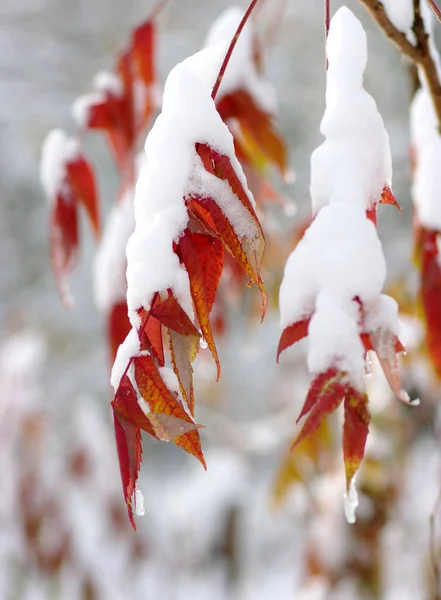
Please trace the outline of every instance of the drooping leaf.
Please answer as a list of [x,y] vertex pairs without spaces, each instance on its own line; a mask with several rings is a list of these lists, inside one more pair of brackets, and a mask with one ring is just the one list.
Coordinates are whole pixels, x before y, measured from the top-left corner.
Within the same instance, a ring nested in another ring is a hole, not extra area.
[[67,180],[73,191],[73,195],[78,203],[79,201],[85,208],[91,223],[95,236],[99,238],[100,230],[100,224],[98,200],[94,174],[92,168],[83,156],[79,155],[76,159],[68,162],[66,166],[67,176]]
[[193,372],[192,363],[196,357],[199,347],[199,336],[185,335],[180,334],[173,330],[169,330],[170,342],[170,350],[173,369],[178,379],[182,395],[186,402],[192,415],[194,414],[194,400],[193,377]]
[[286,327],[283,331],[279,343],[277,353],[277,363],[279,360],[280,354],[289,347],[293,345],[304,338],[308,335],[308,330],[309,326],[310,318],[304,319]]
[[417,224],[415,230],[415,252],[420,273],[420,299],[425,326],[425,345],[436,376],[441,380],[441,264],[437,241],[439,234],[436,230],[429,230]]
[[52,211],[50,225],[50,253],[52,266],[60,296],[65,306],[71,306],[72,303],[67,282],[67,277],[74,267],[76,263],[78,251],[78,224],[77,205],[69,189],[65,189],[63,194],[58,195]]
[[361,393],[350,386],[347,387],[345,397],[344,406],[343,446],[347,488],[348,490],[352,480],[360,465],[364,455],[366,441],[369,429],[370,415],[368,408],[368,399],[366,393]]
[[[142,324],[139,334],[141,345],[141,350],[146,350],[155,357],[161,367],[164,366],[165,362],[162,333],[162,325],[160,321],[151,314],[151,311],[146,311],[143,307],[137,311]],[[156,293],[153,298],[151,305],[151,309],[154,309],[161,301],[159,293]]]
[[[218,281],[219,264],[213,256],[204,258],[205,268],[210,261],[214,263],[214,273],[209,279],[206,271],[204,278],[203,267],[201,263],[200,256],[194,242],[192,233],[187,229],[181,237],[179,241],[179,249],[181,258],[189,277],[190,283],[190,289],[197,317],[204,337],[212,354],[217,366],[217,377],[219,380],[220,374],[220,364],[213,336],[209,317],[210,309],[208,305],[206,285],[208,287],[210,298],[214,300]],[[204,250],[203,242],[200,236],[199,241],[199,249]]]
[[221,97],[217,104],[218,111],[224,121],[228,123],[233,118],[238,125],[241,133],[240,139],[236,134],[235,139],[236,147],[240,146],[242,155],[246,156],[246,161],[262,173],[266,167],[267,163],[273,163],[284,175],[287,165],[287,153],[285,145],[273,127],[271,115],[258,106],[250,93],[243,89],[238,89],[232,93]]
[[371,343],[378,357],[382,369],[392,391],[398,399],[407,404],[411,404],[415,405],[419,404],[419,399],[411,400],[407,392],[401,386],[396,352],[397,344],[402,342],[397,342],[397,337],[388,330],[383,328],[370,334]]
[[[347,384],[343,384],[339,375],[336,376],[334,369],[330,369],[324,373],[317,376],[311,384],[310,389],[314,391],[307,397],[307,402],[302,410],[302,415],[309,413],[307,418],[295,439],[291,447],[291,451],[303,440],[309,435],[316,430],[318,426],[322,423],[323,419],[337,409],[344,397],[346,392]],[[320,378],[320,383],[317,379]]]
[[107,318],[107,334],[110,351],[111,365],[115,360],[117,351],[120,345],[125,339],[130,331],[131,327],[127,312],[128,311],[125,299],[124,301],[114,304]]
[[328,389],[330,388],[332,393],[334,385],[339,382],[340,376],[337,370],[332,367],[323,373],[319,374],[312,380],[303,406],[300,414],[295,423],[297,423],[306,415],[310,412],[318,400],[322,395],[327,393]]
[[[133,359],[135,378],[140,394],[147,404],[150,411],[148,417],[158,438],[174,442],[188,452],[196,456],[205,467],[198,430],[199,426],[195,424],[192,418],[184,409],[177,396],[167,386],[150,356],[140,356]],[[173,419],[166,419],[169,415]]]
[[151,315],[166,327],[184,335],[190,335],[200,337],[199,333],[187,314],[182,308],[174,296],[170,293],[169,297],[151,308]]
[[192,239],[194,247],[198,255],[202,273],[202,277],[208,311],[210,313],[214,303],[220,278],[222,274],[224,255],[224,250],[221,242],[216,238],[212,236],[198,233],[192,233]]
[[117,450],[121,474],[124,498],[127,506],[129,519],[135,532],[136,526],[134,519],[132,505],[132,498],[135,491],[139,472],[142,454],[140,429],[136,426],[114,412],[114,425]]
[[258,286],[261,292],[261,310],[262,320],[266,311],[267,303],[267,295],[259,271],[263,251],[262,242],[260,236],[249,241],[245,237],[239,238],[230,222],[216,203],[212,198],[199,198],[193,198],[194,202],[209,211],[214,223],[220,239],[226,248],[234,258],[240,265],[243,270]]

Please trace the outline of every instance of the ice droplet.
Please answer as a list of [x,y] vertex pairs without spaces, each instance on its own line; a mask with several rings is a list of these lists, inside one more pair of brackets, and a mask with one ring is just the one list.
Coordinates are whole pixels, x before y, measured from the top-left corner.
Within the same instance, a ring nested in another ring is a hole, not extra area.
[[355,487],[355,480],[356,476],[354,476],[351,480],[348,492],[344,494],[343,498],[345,515],[348,523],[351,524],[355,523],[356,519],[355,514],[356,509],[359,503],[358,495],[357,491]]
[[204,337],[201,337],[199,342],[201,350],[202,349],[206,349],[208,346],[208,344]]
[[141,490],[137,489],[135,493],[135,512],[137,516],[141,516],[145,515],[144,498],[143,494],[142,494]]
[[364,371],[364,375],[369,378],[372,374],[372,360],[368,352],[366,356]]

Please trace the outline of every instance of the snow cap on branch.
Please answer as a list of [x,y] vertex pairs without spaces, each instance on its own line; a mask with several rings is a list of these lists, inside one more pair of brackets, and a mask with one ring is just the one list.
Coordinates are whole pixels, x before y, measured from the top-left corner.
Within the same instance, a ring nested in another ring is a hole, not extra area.
[[[147,138],[145,147],[146,163],[141,170],[136,189],[134,206],[136,226],[127,246],[128,267],[127,271],[129,316],[133,327],[140,327],[137,311],[141,306],[148,310],[154,293],[171,289],[184,310],[193,319],[193,310],[188,275],[173,250],[173,243],[177,242],[187,226],[188,218],[184,197],[189,193],[212,194],[236,230],[246,230],[250,221],[249,216],[244,219],[245,210],[226,184],[205,170],[195,149],[195,143],[205,143],[228,156],[243,185],[247,189],[242,169],[234,154],[233,138],[217,112],[211,96],[211,91],[226,51],[226,44],[220,44],[202,51],[176,66],[171,72],[165,85],[162,111]],[[247,191],[250,202],[254,204],[251,193]]]
[[385,262],[374,224],[367,218],[366,211],[380,201],[383,187],[391,181],[391,160],[388,135],[373,99],[363,88],[362,81],[367,58],[366,37],[361,24],[347,8],[343,6],[332,19],[327,46],[329,65],[327,77],[326,109],[320,129],[327,139],[311,156],[311,193],[315,219],[288,260],[280,293],[281,324],[283,328],[312,315],[309,330],[309,367],[312,372],[322,372],[332,366],[346,372],[355,386],[361,389],[364,352],[359,336],[359,306],[355,299],[370,305],[381,294],[386,274]]

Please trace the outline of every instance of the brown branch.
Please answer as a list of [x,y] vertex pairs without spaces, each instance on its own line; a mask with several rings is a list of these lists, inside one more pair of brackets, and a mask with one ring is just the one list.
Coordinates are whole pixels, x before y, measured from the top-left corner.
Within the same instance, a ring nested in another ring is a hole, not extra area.
[[420,13],[419,0],[414,0],[414,22],[412,27],[416,40],[416,45],[413,45],[407,38],[405,34],[397,29],[386,14],[383,4],[378,0],[358,0],[363,5],[383,32],[394,45],[406,56],[417,65],[424,76],[428,90],[432,99],[438,122],[438,128],[441,134],[441,86],[436,66],[429,49],[428,38],[428,34],[425,29],[423,20]]

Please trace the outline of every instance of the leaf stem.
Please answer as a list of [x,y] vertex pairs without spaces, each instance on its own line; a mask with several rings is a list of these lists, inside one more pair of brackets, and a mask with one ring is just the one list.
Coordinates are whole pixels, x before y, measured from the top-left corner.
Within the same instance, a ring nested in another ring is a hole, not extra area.
[[252,0],[249,5],[231,41],[224,59],[221,67],[216,81],[213,88],[212,95],[212,99],[215,100],[217,94],[232,54],[241,33],[253,10],[259,1],[260,0]]
[[149,21],[154,21],[167,3],[171,0],[158,0],[158,2],[154,5],[149,17]]
[[426,0],[428,4],[434,13],[437,19],[441,22],[441,11],[439,7],[437,5],[435,1],[436,0]]

